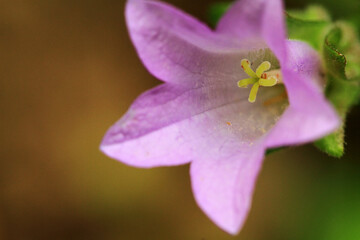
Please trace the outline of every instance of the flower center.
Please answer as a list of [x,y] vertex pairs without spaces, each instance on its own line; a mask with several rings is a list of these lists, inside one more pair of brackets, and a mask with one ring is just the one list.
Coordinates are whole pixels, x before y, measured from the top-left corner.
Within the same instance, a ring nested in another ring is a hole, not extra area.
[[280,70],[276,70],[268,71],[271,67],[271,63],[268,61],[261,63],[258,67],[255,72],[252,70],[250,61],[244,58],[241,62],[241,67],[250,78],[243,79],[238,82],[238,87],[243,88],[247,88],[251,84],[253,85],[251,89],[248,101],[253,104],[256,100],[257,94],[260,86],[267,87],[271,87],[282,83],[282,75]]

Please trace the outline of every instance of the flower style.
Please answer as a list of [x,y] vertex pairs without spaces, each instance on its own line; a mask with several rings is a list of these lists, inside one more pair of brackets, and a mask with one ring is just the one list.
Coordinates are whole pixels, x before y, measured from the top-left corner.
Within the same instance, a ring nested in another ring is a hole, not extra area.
[[[126,18],[130,35],[139,56],[149,72],[165,83],[141,95],[133,104],[125,115],[109,129],[101,144],[101,150],[109,156],[132,166],[148,168],[162,166],[170,166],[191,163],[190,172],[195,199],[202,210],[221,228],[231,234],[237,234],[244,223],[250,207],[255,181],[261,167],[266,149],[311,142],[334,131],[340,124],[339,118],[322,93],[321,80],[321,64],[317,53],[303,42],[286,40],[283,9],[281,0],[240,0],[235,2],[218,24],[216,30],[212,30],[199,21],[167,4],[149,0],[128,0],[126,10]],[[247,74],[253,67],[259,67],[259,75],[253,76],[253,80],[239,81],[248,78]],[[241,89],[249,83],[257,86],[256,93],[249,93],[248,89]],[[273,82],[262,81],[263,72],[267,72],[277,77],[266,79]]]

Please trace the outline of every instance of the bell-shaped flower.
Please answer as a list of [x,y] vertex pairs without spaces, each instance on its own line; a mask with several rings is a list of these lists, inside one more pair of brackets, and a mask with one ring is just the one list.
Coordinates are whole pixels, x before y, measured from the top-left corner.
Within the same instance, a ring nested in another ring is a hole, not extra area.
[[[141,95],[132,105],[126,114],[110,128],[101,144],[101,150],[109,156],[131,166],[147,168],[162,166],[171,166],[191,163],[190,172],[193,191],[196,200],[201,209],[220,227],[231,234],[236,234],[242,227],[249,211],[255,182],[263,161],[266,149],[311,142],[332,132],[339,126],[339,118],[323,95],[321,65],[318,54],[305,43],[287,40],[284,19],[284,9],[280,0],[237,0],[221,20],[214,31],[194,18],[171,6],[157,1],[143,0],[128,0],[126,10],[126,19],[130,35],[139,56],[150,73],[165,83]],[[251,89],[244,88],[251,84]]]

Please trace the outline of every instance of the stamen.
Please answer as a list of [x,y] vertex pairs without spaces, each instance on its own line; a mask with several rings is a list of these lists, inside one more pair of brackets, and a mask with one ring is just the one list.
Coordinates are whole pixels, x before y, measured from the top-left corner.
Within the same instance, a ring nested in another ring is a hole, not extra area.
[[275,86],[277,83],[278,82],[276,78],[272,77],[268,79],[262,79],[262,77],[259,81],[260,86],[269,87]]
[[256,82],[253,86],[250,93],[248,100],[250,103],[254,103],[256,100],[257,95],[259,88],[260,85],[259,82]]
[[283,83],[282,79],[282,75],[280,70],[271,70],[273,71],[269,71],[265,73],[263,73],[267,76],[265,77],[263,78],[265,79],[269,79],[273,78],[277,80],[277,84]]
[[253,78],[247,78],[249,79],[244,79],[239,81],[238,83],[238,87],[242,88],[246,88],[249,86],[247,85],[253,84],[257,82],[257,79]]
[[244,79],[239,81],[238,83],[238,87],[243,88],[247,88],[249,84],[253,84],[248,100],[252,103],[256,101],[257,94],[260,86],[267,87],[271,87],[276,85],[277,84],[282,83],[282,76],[280,70],[276,70],[268,71],[271,67],[271,63],[268,61],[266,61],[260,64],[256,70],[256,73],[252,70],[250,61],[244,58],[241,62],[241,66],[245,72],[250,78]]
[[245,59],[244,58],[241,62],[241,66],[247,75],[251,77],[252,78],[258,78],[254,71],[251,69],[249,60]]
[[256,74],[258,78],[261,78],[262,74],[267,71],[271,68],[271,63],[267,61],[266,61],[261,64],[259,66],[256,71]]

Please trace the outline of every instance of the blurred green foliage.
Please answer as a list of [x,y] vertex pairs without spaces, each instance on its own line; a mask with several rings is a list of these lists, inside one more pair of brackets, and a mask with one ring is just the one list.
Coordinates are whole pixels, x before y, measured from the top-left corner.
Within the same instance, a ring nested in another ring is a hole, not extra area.
[[351,39],[351,43],[344,40],[344,30],[339,26],[335,26],[328,34],[325,39],[323,50],[323,54],[327,71],[327,79],[326,96],[332,103],[343,120],[342,126],[334,133],[316,142],[316,146],[320,149],[330,154],[331,156],[340,157],[344,154],[345,136],[345,124],[348,113],[353,106],[357,104],[360,94],[360,82],[356,75],[354,79],[349,79],[346,69],[347,63],[346,56],[350,56],[355,53],[353,51],[349,51],[345,48],[352,49],[351,45],[359,45],[356,38]]
[[294,39],[298,40],[305,41],[311,45],[314,49],[320,50],[323,44],[324,39],[327,30],[331,24],[329,20],[325,19],[316,19],[308,16],[307,10],[305,14],[304,18],[299,18],[300,14],[300,11],[296,11],[296,18],[290,14],[286,15],[288,35],[290,39]]

